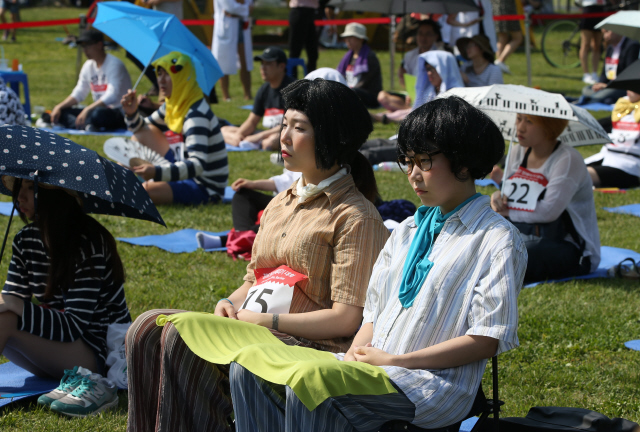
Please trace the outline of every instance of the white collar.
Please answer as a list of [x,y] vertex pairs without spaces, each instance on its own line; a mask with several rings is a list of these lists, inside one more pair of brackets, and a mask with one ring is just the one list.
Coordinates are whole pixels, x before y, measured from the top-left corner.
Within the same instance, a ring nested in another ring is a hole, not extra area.
[[350,171],[350,167],[345,166],[333,175],[326,179],[321,181],[318,185],[310,184],[303,185],[303,177],[300,178],[297,183],[297,188],[298,202],[300,203],[304,202],[309,198],[314,196],[318,194],[330,186],[331,184],[347,175]]

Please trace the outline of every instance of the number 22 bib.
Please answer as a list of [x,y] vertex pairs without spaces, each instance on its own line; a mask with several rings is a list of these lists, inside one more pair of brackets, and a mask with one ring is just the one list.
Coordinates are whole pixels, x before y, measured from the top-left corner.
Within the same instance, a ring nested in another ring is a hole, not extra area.
[[308,279],[308,277],[291,269],[285,265],[275,268],[255,269],[256,282],[254,286],[249,290],[245,301],[240,309],[247,309],[259,313],[289,313],[295,286],[296,284]]
[[507,205],[510,210],[525,211],[531,212],[535,211],[538,201],[541,195],[546,189],[548,182],[547,178],[542,174],[533,172],[521,166],[505,183],[505,194],[507,197]]

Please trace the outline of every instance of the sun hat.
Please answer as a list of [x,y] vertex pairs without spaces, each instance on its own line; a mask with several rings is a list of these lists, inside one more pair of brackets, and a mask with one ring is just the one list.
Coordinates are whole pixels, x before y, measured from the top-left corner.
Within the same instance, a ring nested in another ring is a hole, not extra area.
[[476,35],[471,38],[461,38],[456,41],[456,45],[462,57],[466,60],[470,60],[468,57],[466,52],[469,42],[474,42],[480,49],[488,60],[492,63],[495,59],[495,54],[492,48],[489,40],[486,36],[482,35]]
[[363,24],[357,23],[350,23],[345,26],[345,31],[339,37],[344,38],[351,36],[367,41],[369,40],[366,34],[366,28]]

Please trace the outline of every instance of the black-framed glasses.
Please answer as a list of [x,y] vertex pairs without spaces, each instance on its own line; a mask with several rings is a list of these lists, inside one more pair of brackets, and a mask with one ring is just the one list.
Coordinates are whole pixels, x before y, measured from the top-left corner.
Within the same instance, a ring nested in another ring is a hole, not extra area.
[[432,167],[432,157],[443,152],[438,150],[430,153],[419,154],[412,157],[405,155],[400,155],[397,160],[397,162],[401,170],[406,174],[410,173],[416,165],[424,172],[429,171]]

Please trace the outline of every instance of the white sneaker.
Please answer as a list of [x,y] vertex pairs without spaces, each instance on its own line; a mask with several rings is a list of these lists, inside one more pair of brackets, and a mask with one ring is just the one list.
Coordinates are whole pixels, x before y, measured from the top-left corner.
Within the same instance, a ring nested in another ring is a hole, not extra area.
[[37,402],[42,405],[49,406],[55,401],[59,400],[73,392],[80,384],[83,377],[91,375],[91,371],[82,367],[76,366],[71,370],[65,370],[64,375],[59,386],[55,389],[48,393],[44,394],[38,398]]
[[92,374],[83,377],[79,385],[73,392],[62,398],[51,403],[51,409],[56,412],[73,417],[85,417],[89,415],[95,415],[106,410],[117,407],[119,398],[118,400],[117,388],[113,382],[103,377],[99,374]]
[[594,83],[595,83],[599,82],[599,78],[600,78],[598,73],[594,72],[591,75]]
[[502,62],[496,60],[494,63],[496,65],[500,68],[503,73],[511,75],[512,73],[510,69],[507,65]]
[[583,83],[590,85],[594,84],[596,81],[595,79],[594,81],[592,74],[586,73],[584,73],[582,79]]

